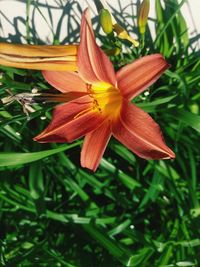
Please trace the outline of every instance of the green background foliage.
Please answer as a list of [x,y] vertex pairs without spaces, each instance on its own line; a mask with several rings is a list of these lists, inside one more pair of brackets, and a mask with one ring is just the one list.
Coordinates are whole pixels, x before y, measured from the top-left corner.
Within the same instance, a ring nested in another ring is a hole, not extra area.
[[[52,104],[34,104],[35,112],[30,114],[28,118],[22,111],[22,107],[17,101],[9,105],[0,107],[0,189],[0,257],[1,266],[65,266],[70,267],[117,266],[167,266],[200,266],[200,216],[198,172],[200,168],[199,142],[200,122],[199,110],[200,88],[200,65],[199,52],[195,39],[188,38],[187,23],[181,13],[181,7],[184,1],[179,4],[176,0],[165,1],[164,5],[158,0],[156,0],[156,14],[157,18],[154,22],[157,38],[153,39],[149,28],[142,42],[143,46],[139,48],[133,48],[130,43],[111,36],[99,36],[105,49],[110,49],[114,46],[126,48],[120,54],[110,57],[116,69],[143,55],[161,52],[172,66],[148,91],[150,93],[141,95],[133,101],[152,116],[160,124],[167,144],[176,152],[176,159],[172,161],[148,161],[137,157],[114,139],[111,139],[98,171],[94,173],[80,167],[79,158],[82,140],[69,144],[38,144],[31,139],[43,130],[51,118]],[[35,87],[47,92],[50,87],[44,80],[39,71],[23,70],[5,67],[1,67],[2,74],[0,90],[0,98],[7,96],[6,89],[11,89],[13,94],[30,91]],[[122,20],[126,21],[132,15],[124,12]],[[27,22],[27,37],[30,43],[30,29]],[[127,28],[130,32],[136,28],[129,24]]]

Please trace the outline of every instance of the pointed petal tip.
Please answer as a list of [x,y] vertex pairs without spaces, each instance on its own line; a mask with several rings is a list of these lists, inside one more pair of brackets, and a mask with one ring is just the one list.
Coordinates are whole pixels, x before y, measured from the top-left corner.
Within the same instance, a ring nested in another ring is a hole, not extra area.
[[97,162],[95,163],[91,161],[93,160],[89,161],[91,162],[87,161],[86,162],[85,155],[83,155],[83,147],[81,151],[80,163],[81,167],[89,170],[93,172],[97,172],[96,171],[99,165],[99,163]]
[[96,172],[96,171],[98,167],[99,166],[87,166],[81,161],[80,163],[82,168],[84,168],[90,170],[92,172]]
[[44,138],[45,134],[43,132],[39,134],[33,138],[33,141],[40,143],[47,143],[51,141],[47,141],[46,139],[46,142]]
[[161,151],[163,152],[159,151],[161,152],[156,151],[152,152],[152,155],[148,157],[144,157],[142,158],[149,160],[147,159],[154,160],[171,160],[175,159],[176,156],[175,155],[173,151],[166,145],[166,150]]
[[88,16],[90,16],[90,8],[89,7],[85,8],[85,10],[83,11],[83,15],[87,17]]
[[169,159],[173,159],[172,160],[176,158],[176,156],[174,152],[170,149],[169,150]]
[[163,155],[164,153],[163,157],[160,158],[163,159],[169,159],[167,160],[171,159],[172,160],[176,158],[176,156],[174,152],[168,147],[164,140],[165,139],[163,139],[165,146],[165,148],[163,150]]
[[118,86],[123,96],[129,100],[135,97],[139,94],[143,92],[146,88],[152,85],[170,66],[164,58],[162,54],[156,54],[148,55],[140,58],[127,65],[123,67],[118,71],[116,75],[117,77]]
[[33,138],[33,141],[40,143],[42,143],[44,142],[40,140],[42,140],[42,134],[41,133],[39,134]]
[[34,141],[37,141],[37,136],[31,139]]
[[[138,156],[147,160],[171,160],[175,159],[176,156],[175,155],[173,151],[165,144],[165,148],[159,151],[160,150],[149,150],[149,155],[146,155],[146,152],[143,156],[143,154],[138,154]],[[135,153],[137,154],[136,151]]]
[[96,43],[95,37],[92,26],[89,9],[87,8],[83,13],[81,23],[80,40],[80,44],[78,49],[77,64],[80,76],[88,83],[92,83],[102,81],[115,85],[116,83],[116,78],[113,66],[110,60],[106,55]]
[[43,132],[41,133],[35,137],[34,136],[33,141],[35,141],[39,143],[70,143],[69,139],[68,141],[67,138],[57,135],[52,136],[48,136],[48,134],[47,134]]

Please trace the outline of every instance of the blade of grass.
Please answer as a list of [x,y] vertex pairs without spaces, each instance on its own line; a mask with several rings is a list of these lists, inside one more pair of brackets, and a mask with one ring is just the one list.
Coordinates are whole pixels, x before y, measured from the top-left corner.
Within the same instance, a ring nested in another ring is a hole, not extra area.
[[48,150],[36,152],[28,153],[11,153],[1,152],[0,155],[0,166],[6,166],[19,165],[32,162],[37,161],[55,154],[59,153],[59,152],[68,150],[72,148],[80,145],[81,141],[68,145],[64,145],[59,147],[59,148]]

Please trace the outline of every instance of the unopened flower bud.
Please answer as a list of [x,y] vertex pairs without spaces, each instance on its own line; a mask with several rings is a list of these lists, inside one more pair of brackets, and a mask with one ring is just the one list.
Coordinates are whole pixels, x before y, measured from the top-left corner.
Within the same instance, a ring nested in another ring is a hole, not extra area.
[[121,50],[119,47],[113,47],[115,48],[105,50],[105,53],[109,56],[116,56],[120,54]]
[[106,9],[101,9],[99,17],[100,19],[100,24],[103,29],[103,30],[106,34],[110,34],[113,31],[112,20],[111,16],[108,10]]
[[150,1],[148,0],[143,0],[140,6],[139,10],[138,21],[138,25],[140,34],[144,34],[146,30],[146,26],[149,12],[150,6]]
[[138,41],[137,41],[131,37],[128,33],[122,26],[117,23],[116,22],[113,26],[114,30],[117,34],[118,38],[130,41],[135,47],[138,47],[139,45]]

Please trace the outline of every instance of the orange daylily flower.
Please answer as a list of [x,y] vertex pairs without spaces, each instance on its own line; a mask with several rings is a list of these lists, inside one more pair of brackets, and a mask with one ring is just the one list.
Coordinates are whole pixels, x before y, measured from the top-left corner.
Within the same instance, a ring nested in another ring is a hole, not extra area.
[[81,92],[86,94],[70,102],[59,105],[54,110],[52,120],[46,129],[40,134],[33,139],[39,142],[71,142],[83,136],[85,136],[81,154],[81,165],[95,171],[99,164],[109,140],[112,135],[129,149],[142,158],[151,159],[165,159],[174,158],[175,154],[165,143],[158,125],[149,115],[129,101],[142,92],[149,86],[156,81],[169,66],[160,54],[149,55],[139,59],[121,69],[115,74],[112,64],[106,55],[96,44],[88,9],[82,15],[81,32],[81,39],[77,57],[78,73],[50,71],[43,71],[44,78],[53,86],[63,93],[72,92]]

